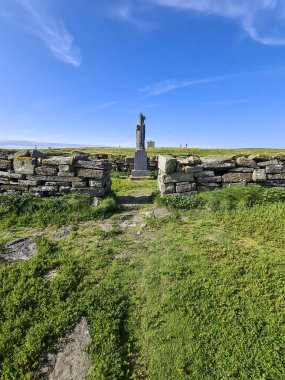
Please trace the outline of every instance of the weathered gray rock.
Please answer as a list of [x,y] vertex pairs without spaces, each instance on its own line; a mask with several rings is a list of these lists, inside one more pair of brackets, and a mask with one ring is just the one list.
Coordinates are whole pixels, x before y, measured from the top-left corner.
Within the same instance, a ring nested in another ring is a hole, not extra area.
[[220,176],[211,176],[207,177],[199,177],[197,178],[197,182],[198,184],[207,183],[221,183],[222,181],[222,177]]
[[72,173],[74,170],[72,165],[65,164],[67,165],[62,164],[58,166],[58,169],[60,173]]
[[92,169],[107,170],[111,170],[112,166],[112,164],[107,160],[100,160],[84,161],[80,160],[74,164],[75,167],[80,168]]
[[0,159],[0,170],[6,170],[10,169],[10,162],[11,161],[7,160]]
[[87,182],[85,181],[81,181],[77,182],[73,182],[72,185],[73,188],[83,188],[87,187]]
[[46,158],[42,160],[42,165],[46,166],[63,165],[72,165],[73,163],[74,158],[71,156],[66,157],[60,156],[55,156],[47,158]]
[[16,183],[18,184],[14,183],[13,184],[9,183],[11,184],[4,184],[0,186],[0,190],[4,191],[13,190],[19,191],[23,191],[24,192],[29,190],[28,186],[23,185]]
[[15,158],[13,162],[14,172],[20,174],[33,175],[35,171],[36,159],[28,157],[17,157],[19,158]]
[[202,165],[192,165],[194,166],[189,166],[185,167],[185,173],[195,173],[195,174],[199,172],[202,172],[203,170],[203,169]]
[[38,186],[41,182],[42,181],[38,181],[22,180],[18,180],[18,182],[20,185],[31,186]]
[[204,192],[214,190],[221,188],[221,184],[215,183],[202,183],[197,186],[198,193],[199,192]]
[[0,177],[3,178],[12,179],[10,180],[15,179],[13,180],[17,179],[21,179],[25,178],[25,175],[21,174],[17,174],[13,172],[9,171],[8,172],[4,171],[0,171]]
[[78,168],[78,169],[77,173],[78,177],[83,178],[100,179],[98,180],[105,178],[106,176],[106,172],[103,170],[92,169]]
[[10,242],[5,245],[0,252],[0,264],[3,263],[15,263],[20,261],[24,261],[28,260],[33,257],[38,253],[36,245],[31,238],[22,238]]
[[237,168],[230,169],[229,172],[238,173],[253,173],[254,169],[253,167],[235,167]]
[[89,180],[89,186],[92,187],[104,187],[104,186],[106,183],[106,181],[102,180],[104,181],[100,180],[102,181],[97,180],[99,181],[93,180]]
[[30,191],[33,192],[41,192],[56,193],[58,191],[58,187],[56,186],[47,186],[43,185],[45,186],[30,187]]
[[172,183],[159,183],[159,189],[162,195],[172,194],[175,193],[175,185]]
[[227,173],[222,176],[223,182],[227,183],[244,182],[248,182],[252,181],[252,174],[250,173]]
[[158,169],[167,174],[170,174],[175,172],[177,167],[177,159],[176,159],[171,156],[159,156],[158,161]]
[[176,192],[179,193],[184,193],[189,192],[196,191],[196,183],[193,183],[184,182],[180,183],[177,183],[176,186]]
[[74,188],[72,187],[70,191],[74,193],[77,193],[92,196],[94,197],[97,196],[99,197],[104,195],[105,193],[105,189],[103,188],[98,188],[92,187],[94,188],[89,187],[83,188]]
[[249,167],[253,168],[257,166],[256,162],[253,160],[249,159],[245,157],[238,157],[236,160],[237,167],[238,166],[245,167]]
[[62,193],[69,193],[71,188],[71,186],[59,186],[59,192]]
[[75,327],[74,331],[61,341],[63,341],[56,355],[49,354],[39,369],[39,375],[47,380],[86,380],[91,370],[91,360],[86,350],[91,341],[87,323],[85,319],[83,317]]
[[194,173],[194,177],[197,178],[212,177],[216,176],[215,175],[214,171],[207,171],[205,170],[200,172]]
[[11,160],[16,159],[14,158],[27,157],[31,157],[31,154],[29,150],[19,150],[21,151],[14,152],[8,155],[8,159]]
[[266,167],[267,166],[278,165],[279,163],[280,162],[276,159],[274,159],[272,160],[260,162],[257,163],[258,166],[262,168]]
[[222,171],[228,170],[235,167],[236,165],[235,161],[232,158],[232,156],[217,157],[215,156],[209,156],[207,157],[203,157],[201,158],[202,162],[202,165],[205,170]]
[[41,181],[58,182],[81,182],[81,179],[77,177],[60,177],[56,175],[55,176],[45,175],[28,175],[26,176],[28,180],[37,180]]
[[271,174],[277,174],[285,172],[285,165],[281,164],[277,165],[270,165],[266,166],[266,173]]
[[162,183],[168,183],[185,182],[190,182],[194,181],[194,178],[193,173],[174,173],[170,174],[164,174],[160,175]]
[[0,178],[0,185],[6,184],[5,185],[11,184],[10,183],[11,181],[9,179],[5,178]]
[[258,169],[254,170],[252,177],[253,181],[258,182],[265,182],[267,181],[267,177],[266,170],[264,169]]
[[279,174],[268,174],[267,176],[268,180],[281,180],[285,179],[285,173],[281,173]]
[[53,166],[40,166],[35,169],[36,174],[41,175],[56,175],[58,171],[58,168]]
[[59,171],[57,174],[57,176],[62,177],[68,178],[66,177],[72,178],[76,175],[75,174],[71,172],[63,172]]

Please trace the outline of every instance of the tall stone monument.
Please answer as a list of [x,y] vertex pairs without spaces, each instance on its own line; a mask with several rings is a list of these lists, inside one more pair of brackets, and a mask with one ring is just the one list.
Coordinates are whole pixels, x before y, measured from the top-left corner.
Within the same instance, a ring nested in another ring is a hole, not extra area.
[[136,130],[136,150],[134,164],[134,169],[131,174],[130,178],[134,180],[139,179],[146,179],[150,178],[150,172],[147,168],[147,154],[145,150],[145,118],[146,117],[141,114],[140,113],[139,118],[139,119]]

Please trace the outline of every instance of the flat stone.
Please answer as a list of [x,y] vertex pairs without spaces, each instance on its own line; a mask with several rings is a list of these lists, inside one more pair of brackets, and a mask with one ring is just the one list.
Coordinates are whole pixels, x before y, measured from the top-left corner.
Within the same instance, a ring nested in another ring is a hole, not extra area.
[[49,354],[39,369],[39,375],[48,380],[86,380],[91,371],[91,360],[86,351],[91,342],[91,338],[89,332],[87,323],[85,319],[83,317],[75,327],[72,333],[62,340],[63,342],[56,355]]
[[30,180],[48,181],[51,182],[81,182],[81,179],[77,177],[63,177],[46,175],[27,175],[27,179]]
[[30,191],[33,192],[45,192],[54,193],[58,191],[58,187],[56,186],[38,186],[36,187],[30,187]]
[[10,159],[12,160],[16,158],[23,157],[31,157],[31,154],[29,150],[19,150],[21,151],[14,152],[8,155],[8,159],[10,160]]
[[186,166],[184,169],[185,173],[195,173],[195,174],[199,172],[201,172],[202,174],[203,168],[201,165],[194,165],[192,166]]
[[183,183],[177,183],[176,186],[176,192],[179,193],[184,193],[189,192],[196,191],[196,183],[187,183],[181,182]]
[[60,172],[60,170],[57,174],[58,177],[67,177],[71,178],[75,176],[76,175],[72,172]]
[[81,181],[77,182],[73,182],[72,185],[73,188],[83,188],[87,187],[87,182],[85,181]]
[[72,165],[64,164],[66,165],[62,164],[58,166],[59,172],[62,173],[69,173],[71,172],[72,174],[73,170],[74,170]]
[[210,177],[214,177],[215,175],[214,171],[203,171],[199,172],[196,172],[194,175],[195,178]]
[[253,181],[258,182],[265,182],[267,181],[267,177],[266,170],[264,169],[258,169],[254,170],[252,177]]
[[35,169],[36,173],[36,174],[43,175],[56,175],[58,171],[58,169],[57,167],[47,166],[40,166]]
[[171,156],[164,156],[160,155],[158,159],[158,169],[167,174],[170,174],[175,172],[177,167],[177,159],[176,159]]
[[236,163],[238,166],[245,167],[249,167],[253,168],[257,165],[255,161],[247,158],[245,157],[239,157],[236,159]]
[[279,174],[283,172],[285,172],[285,165],[280,164],[278,165],[270,165],[266,166],[266,173],[269,174]]
[[38,186],[41,182],[42,181],[38,181],[22,180],[18,180],[18,182],[20,185],[29,186]]
[[3,263],[15,263],[20,261],[24,261],[28,260],[33,257],[38,253],[36,245],[31,238],[22,238],[10,242],[5,245],[0,252],[0,264]]
[[13,166],[15,173],[21,174],[32,175],[33,175],[35,171],[36,159],[28,157],[17,157],[19,158],[15,158],[13,162]]
[[222,177],[220,176],[212,176],[208,177],[199,177],[197,178],[197,182],[198,184],[207,183],[218,183],[222,182]]
[[94,188],[88,187],[84,188],[71,188],[70,192],[77,193],[87,195],[95,197],[100,196],[104,196],[105,192],[105,188],[98,188],[92,187]]
[[104,170],[91,169],[79,168],[78,167],[77,176],[83,178],[101,179],[102,179],[106,177],[106,174]]
[[0,159],[0,170],[6,170],[10,169],[10,162],[11,161],[7,160]]
[[107,181],[99,181],[93,180],[89,180],[89,186],[92,187],[104,187],[104,186],[106,182]]
[[175,185],[171,183],[165,183],[167,184],[161,183],[159,185],[159,189],[162,195],[168,194],[172,194],[175,193]]
[[100,160],[84,161],[80,160],[74,164],[74,167],[81,168],[93,169],[104,170],[111,170],[112,168],[112,164],[110,161],[106,160]]
[[59,186],[59,192],[62,193],[66,193],[70,192],[71,186]]
[[20,174],[12,172],[0,171],[0,176],[1,178],[16,179],[21,179],[25,178],[25,175],[24,174]]
[[46,158],[42,160],[42,165],[54,166],[55,165],[72,165],[74,158],[71,156],[67,157],[61,156],[51,156],[53,157]]
[[207,157],[203,157],[201,158],[202,162],[202,165],[206,170],[221,171],[227,170],[235,167],[236,165],[235,161],[234,161],[232,156],[223,156],[219,157],[213,156],[209,156]]
[[5,191],[9,190],[24,191],[24,192],[29,190],[28,186],[23,185],[16,183],[18,184],[7,184],[9,185],[4,184],[0,186],[0,190]]
[[171,174],[166,174],[160,175],[160,178],[161,182],[166,183],[186,182],[190,182],[194,181],[194,178],[193,173],[173,173]]
[[279,161],[275,159],[272,160],[260,162],[257,163],[258,166],[262,168],[266,167],[267,166],[278,165],[279,163]]
[[229,172],[234,173],[253,173],[254,169],[253,167],[235,167],[237,168],[230,169]]
[[252,174],[250,173],[227,173],[222,176],[223,182],[227,183],[244,182],[242,181],[248,182],[252,181]]
[[285,179],[285,173],[281,173],[279,174],[268,174],[267,176],[268,180],[281,180]]

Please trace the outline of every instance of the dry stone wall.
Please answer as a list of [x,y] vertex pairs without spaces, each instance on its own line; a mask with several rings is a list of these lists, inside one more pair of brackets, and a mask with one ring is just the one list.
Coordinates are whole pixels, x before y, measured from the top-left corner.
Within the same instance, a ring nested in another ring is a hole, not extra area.
[[[115,157],[109,158],[111,163],[112,163],[112,168],[114,171],[121,172],[126,172],[124,173],[130,172],[135,169],[134,168],[134,156],[120,157],[119,156]],[[154,156],[152,157],[148,157],[147,160],[147,170],[153,171],[158,170],[158,156]]]
[[218,189],[230,186],[244,186],[256,184],[268,187],[276,187],[285,189],[285,155],[273,156],[267,156],[255,155],[238,157],[236,156],[222,156],[200,157],[192,155],[185,157],[159,156],[158,165],[159,172],[158,179],[158,186],[162,195],[174,194],[187,195],[194,195],[200,192]]
[[0,151],[0,194],[5,194],[9,193],[22,194],[28,192],[32,193],[37,196],[54,196],[69,193],[78,193],[101,198],[111,189],[110,172],[112,165],[109,160],[86,154],[74,152],[68,155],[52,155],[35,150],[31,152],[29,151],[14,152]]

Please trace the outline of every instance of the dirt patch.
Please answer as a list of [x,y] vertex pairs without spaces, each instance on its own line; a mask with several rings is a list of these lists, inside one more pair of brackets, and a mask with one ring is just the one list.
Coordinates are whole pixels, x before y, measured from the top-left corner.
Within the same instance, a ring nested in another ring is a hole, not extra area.
[[64,339],[59,350],[58,350],[57,354],[49,354],[39,371],[39,378],[47,380],[85,380],[90,373],[91,369],[91,360],[85,350],[91,342],[90,336],[87,323],[85,319],[81,318],[72,333]]
[[8,243],[1,249],[0,254],[0,264],[3,263],[15,263],[21,261],[25,261],[30,259],[36,255],[38,253],[36,243],[35,244],[31,238],[22,238],[20,239],[14,240]]

